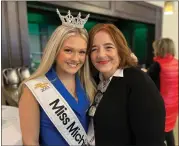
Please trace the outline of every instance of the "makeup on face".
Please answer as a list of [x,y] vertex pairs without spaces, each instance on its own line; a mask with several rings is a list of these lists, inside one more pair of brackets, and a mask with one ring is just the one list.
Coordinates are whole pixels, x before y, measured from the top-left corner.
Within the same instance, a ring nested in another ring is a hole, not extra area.
[[69,38],[65,40],[60,50],[59,49],[59,54],[57,56],[56,60],[59,70],[59,71],[63,72],[67,74],[72,74],[74,75],[83,65],[85,61],[86,57],[87,46],[87,42],[79,35],[73,35],[75,36],[70,36]]
[[94,35],[93,44],[91,50],[91,55],[90,53],[91,59],[91,60],[96,69],[106,76],[109,76],[113,74],[117,69],[119,65],[119,58],[117,48],[114,43],[111,37],[108,33],[104,31],[99,31],[101,32],[96,33],[95,37]]

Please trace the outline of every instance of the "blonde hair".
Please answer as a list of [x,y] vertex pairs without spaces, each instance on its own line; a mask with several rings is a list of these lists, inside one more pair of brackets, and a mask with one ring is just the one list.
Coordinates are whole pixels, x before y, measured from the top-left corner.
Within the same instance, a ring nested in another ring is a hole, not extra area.
[[[62,25],[58,27],[57,27],[55,31],[52,34],[44,50],[44,52],[42,57],[41,62],[39,66],[35,72],[26,80],[22,82],[19,88],[20,92],[22,92],[22,85],[29,80],[31,80],[38,77],[46,74],[52,66],[57,56],[59,51],[62,46],[64,41],[71,36],[78,34],[85,39],[85,40],[88,44],[88,34],[86,30],[86,29],[77,28],[73,27],[69,27]],[[95,91],[95,85],[93,80],[92,79],[89,68],[88,53],[86,56],[86,60],[84,64],[78,72],[80,77],[81,82],[91,102],[92,102],[94,97]]]
[[[128,46],[127,42],[123,34],[122,33],[115,25],[111,24],[101,24],[103,23],[95,25],[90,31],[89,34],[89,52],[92,48],[93,42],[94,37],[98,32],[103,31],[107,32],[111,37],[116,46],[116,47],[118,51],[118,55],[120,59],[120,63],[119,66],[120,68],[124,68],[132,66],[137,66],[137,64],[136,60],[132,57],[131,58],[131,53],[132,53]],[[91,62],[90,63],[91,65]]]
[[169,38],[161,38],[163,39],[155,40],[152,45],[154,50],[154,54],[155,56],[164,57],[168,54],[173,55],[171,56],[175,56],[175,46],[173,40]]

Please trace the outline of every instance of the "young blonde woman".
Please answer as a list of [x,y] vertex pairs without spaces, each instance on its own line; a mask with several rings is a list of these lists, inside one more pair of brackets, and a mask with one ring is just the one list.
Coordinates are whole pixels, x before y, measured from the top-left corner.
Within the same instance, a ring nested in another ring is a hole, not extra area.
[[175,142],[173,132],[173,130],[175,126],[178,114],[178,60],[174,58],[175,54],[175,46],[173,41],[169,38],[163,38],[153,42],[154,56],[154,63],[148,68],[147,72],[151,78],[152,78],[159,90],[164,100],[166,112],[165,133],[165,138],[167,145],[168,146],[175,146]]
[[86,114],[90,104],[93,100],[95,88],[90,75],[87,51],[88,35],[87,31],[83,28],[88,18],[82,19],[80,13],[77,17],[73,17],[69,11],[66,16],[62,16],[58,10],[56,10],[62,22],[62,25],[56,28],[48,42],[44,51],[40,66],[32,76],[21,85],[22,95],[19,104],[20,120],[23,142],[24,145],[57,145],[61,146],[74,145],[82,145],[86,144],[86,132],[88,128],[88,118]]
[[91,61],[94,66],[99,72],[99,78],[98,90],[93,103],[89,110],[89,114],[91,117],[90,127],[94,127],[94,136],[92,130],[89,132],[91,137],[95,136],[94,137],[92,142],[97,146],[159,146],[164,146],[164,136],[165,116],[165,112],[164,103],[160,94],[152,80],[146,74],[136,67],[137,63],[135,58],[131,57],[131,52],[128,46],[125,38],[121,32],[117,27],[112,24],[97,24],[91,29],[89,34],[90,38],[89,44]]

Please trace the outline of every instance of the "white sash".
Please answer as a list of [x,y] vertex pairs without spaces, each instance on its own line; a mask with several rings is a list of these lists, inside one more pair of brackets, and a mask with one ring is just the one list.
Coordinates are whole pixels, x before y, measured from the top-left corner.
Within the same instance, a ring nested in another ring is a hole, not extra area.
[[36,98],[39,103],[48,116],[55,126],[60,133],[69,145],[74,145],[72,146],[79,145],[88,145],[86,132],[85,131],[79,120],[76,115],[68,104],[62,96],[48,79],[44,76],[43,77],[39,77],[35,79],[28,81],[25,83],[27,86],[31,91]]

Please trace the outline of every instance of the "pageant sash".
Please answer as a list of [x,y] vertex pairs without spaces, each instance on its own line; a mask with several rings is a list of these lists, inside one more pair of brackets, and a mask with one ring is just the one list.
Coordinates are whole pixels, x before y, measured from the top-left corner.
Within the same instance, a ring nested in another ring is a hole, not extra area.
[[45,76],[44,76],[28,81],[25,83],[27,86],[31,91],[39,103],[46,113],[57,129],[69,145],[74,145],[72,146],[79,145],[88,145],[87,139],[87,135],[84,129],[76,115],[66,101],[53,85]]

